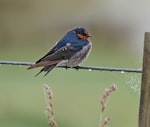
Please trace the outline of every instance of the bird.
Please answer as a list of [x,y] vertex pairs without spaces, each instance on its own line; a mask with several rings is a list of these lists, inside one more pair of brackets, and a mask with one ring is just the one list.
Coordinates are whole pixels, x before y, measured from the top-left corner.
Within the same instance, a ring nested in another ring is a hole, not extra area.
[[28,70],[31,69],[38,67],[43,67],[35,76],[39,75],[42,72],[46,72],[44,76],[45,76],[53,69],[58,66],[72,67],[76,67],[78,66],[86,59],[90,52],[92,48],[92,44],[89,40],[89,36],[90,38],[91,36],[86,28],[82,27],[77,27],[68,31],[60,41],[56,42],[56,43],[49,52],[33,64],[31,66],[27,68]]

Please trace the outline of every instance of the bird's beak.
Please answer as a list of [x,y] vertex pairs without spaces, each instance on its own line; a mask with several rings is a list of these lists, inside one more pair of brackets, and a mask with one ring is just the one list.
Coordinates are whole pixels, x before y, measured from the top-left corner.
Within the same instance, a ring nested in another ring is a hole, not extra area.
[[86,37],[89,38],[87,37],[92,37],[89,33],[88,31],[84,31]]
[[88,37],[92,37],[93,36],[89,34],[85,35]]

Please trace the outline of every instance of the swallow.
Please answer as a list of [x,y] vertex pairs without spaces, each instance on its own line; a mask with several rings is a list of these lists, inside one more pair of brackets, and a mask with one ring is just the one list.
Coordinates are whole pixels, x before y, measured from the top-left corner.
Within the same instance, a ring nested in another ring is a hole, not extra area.
[[32,69],[38,67],[43,67],[35,76],[39,75],[42,72],[46,72],[44,76],[45,76],[53,69],[58,66],[66,66],[66,68],[69,67],[76,67],[78,66],[86,59],[92,48],[92,45],[90,41],[88,40],[91,36],[88,31],[88,30],[83,27],[77,27],[79,28],[75,28],[68,31],[60,41],[56,42],[56,43],[48,53],[29,67],[28,68],[28,69]]

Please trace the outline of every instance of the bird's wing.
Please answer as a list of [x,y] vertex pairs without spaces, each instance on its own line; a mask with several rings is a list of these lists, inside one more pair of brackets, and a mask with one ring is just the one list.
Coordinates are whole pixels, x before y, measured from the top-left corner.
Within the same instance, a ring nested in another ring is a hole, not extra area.
[[35,62],[37,63],[41,62],[43,58],[48,57],[46,56],[50,55],[55,52],[56,46],[55,44],[52,49],[45,55],[37,61]]
[[73,45],[69,43],[67,45],[63,47],[52,53],[45,55],[42,59],[41,57],[40,61],[30,66],[28,69],[31,69],[37,67],[43,66],[47,66],[59,63],[60,62],[63,60],[65,60],[69,59],[81,49],[82,48],[78,48],[78,47]]
[[48,54],[45,58],[41,59],[44,61],[50,60],[48,61],[62,60],[66,60],[71,58],[79,49],[80,48],[73,47],[75,46],[70,44],[68,45],[67,45],[61,48],[55,52],[49,55]]

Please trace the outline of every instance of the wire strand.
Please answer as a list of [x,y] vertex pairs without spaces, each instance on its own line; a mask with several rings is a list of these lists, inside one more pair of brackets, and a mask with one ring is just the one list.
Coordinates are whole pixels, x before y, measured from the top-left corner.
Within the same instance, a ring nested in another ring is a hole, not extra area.
[[[105,67],[101,67],[87,66],[81,66],[71,67],[73,68],[64,66],[58,66],[58,68],[63,68],[78,69],[76,70],[80,69],[92,71],[92,70],[99,71],[114,71],[124,73],[125,72],[138,73],[142,73],[142,69],[135,69],[121,68],[117,68]],[[1,66],[2,64],[7,65],[16,65],[25,66],[29,66],[35,63],[31,62],[25,62],[11,61],[0,61]]]

